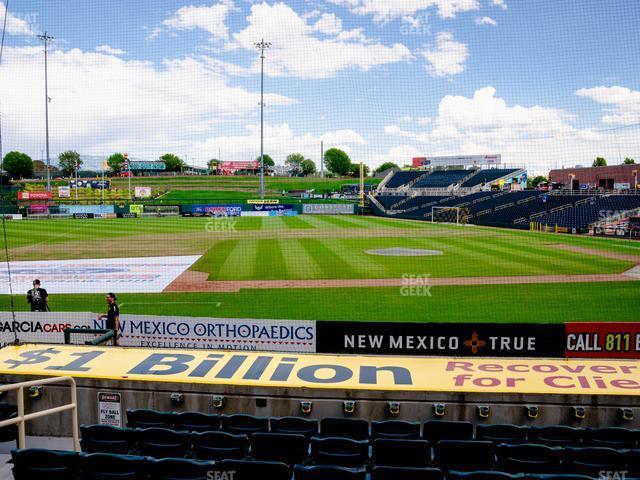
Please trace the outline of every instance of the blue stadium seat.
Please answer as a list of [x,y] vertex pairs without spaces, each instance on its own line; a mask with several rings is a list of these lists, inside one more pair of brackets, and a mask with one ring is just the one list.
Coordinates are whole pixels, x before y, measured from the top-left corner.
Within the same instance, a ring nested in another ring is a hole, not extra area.
[[37,479],[58,480],[68,480],[74,478],[79,468],[79,453],[77,452],[40,449],[35,448],[31,449],[12,450],[13,474],[15,480],[33,480]]
[[94,453],[80,455],[80,467],[82,474],[84,480],[146,480],[147,476],[147,459],[141,456],[123,455],[104,453]]
[[371,480],[444,480],[445,476],[442,470],[435,468],[418,468],[402,467],[380,466],[376,466],[372,469]]
[[296,465],[294,471],[294,476],[295,480],[366,480],[366,469],[354,469],[350,468],[324,465],[308,466]]
[[250,435],[257,432],[269,432],[269,419],[265,417],[258,417],[250,415],[238,414],[232,415],[223,415],[221,418],[221,429],[226,432],[234,434],[243,434]]
[[451,471],[447,473],[447,480],[490,480],[513,479],[520,479],[521,477],[517,475],[513,475],[508,473],[503,472],[491,471],[476,471],[472,472],[456,471]]
[[192,434],[193,447],[196,458],[206,460],[241,459],[248,455],[249,447],[249,440],[246,434],[236,435],[219,431],[212,432],[196,432]]
[[436,444],[435,451],[435,460],[438,467],[445,470],[477,471],[490,470],[495,463],[496,458],[495,451],[496,447],[492,442],[465,440],[442,440]]
[[322,437],[344,437],[356,440],[367,440],[369,437],[369,425],[367,421],[362,419],[348,418],[326,417],[321,420],[320,425],[320,433]]
[[543,427],[530,427],[528,434],[528,443],[539,444],[555,447],[581,446],[584,431],[580,429],[567,426],[545,426]]
[[512,445],[502,444],[497,447],[498,462],[502,470],[513,473],[552,473],[561,471],[561,459],[563,451],[558,447],[550,447],[543,445],[528,444]]
[[414,467],[426,467],[430,464],[431,456],[431,451],[429,443],[425,440],[403,440],[377,439],[373,441],[372,460],[376,465],[385,466]]
[[331,437],[325,438],[315,437],[311,439],[311,455],[315,463],[351,467],[362,467],[368,459],[368,442],[364,440],[357,440],[341,437]]
[[566,447],[565,454],[563,462],[566,473],[575,473],[598,476],[600,471],[620,471],[625,470],[627,451],[601,447],[588,447],[582,448]]
[[285,417],[275,418],[276,417],[270,419],[270,431],[274,433],[284,433],[301,434],[308,438],[319,435],[319,424],[317,419],[309,419],[298,417]]
[[636,445],[636,432],[627,428],[615,427],[611,427],[607,428],[586,428],[584,431],[584,436],[583,443],[586,446],[601,447],[607,447],[617,449],[633,449]]
[[480,424],[476,426],[476,432],[475,439],[478,440],[490,441],[496,444],[503,443],[513,445],[524,443],[526,444],[528,428],[524,426],[519,426],[508,424],[498,424],[488,425]]
[[282,462],[291,465],[301,463],[308,458],[309,446],[309,442],[308,438],[300,434],[264,433],[259,432],[252,435],[251,440],[251,451],[252,455],[256,460],[265,461],[273,461]]
[[190,446],[190,434],[187,432],[178,432],[173,430],[161,428],[150,428],[146,429],[137,429],[136,431],[139,441],[140,454],[157,458],[180,458],[186,455]]
[[127,428],[138,428],[142,429],[151,428],[172,428],[172,412],[161,412],[145,409],[139,409],[135,410],[127,410]]
[[423,424],[423,433],[422,437],[433,445],[434,445],[441,440],[473,440],[473,426],[470,422],[458,421],[434,420],[429,420]]
[[136,442],[136,435],[134,429],[128,428],[121,428],[104,425],[80,425],[81,439],[81,447],[83,452],[92,453],[104,453],[127,454],[134,449]]
[[214,462],[206,462],[188,459],[172,458],[164,459],[150,459],[148,468],[149,472],[149,480],[210,480],[214,478],[213,472],[219,469]]
[[233,480],[254,480],[258,479],[279,480],[291,480],[292,470],[288,465],[280,462],[248,461],[247,460],[224,460],[218,468],[225,472],[234,472]]
[[374,440],[379,438],[394,439],[420,439],[421,430],[421,426],[419,422],[412,422],[393,420],[389,420],[385,421],[371,421],[371,438]]
[[640,449],[634,449],[627,452],[627,466],[628,472],[627,476],[634,478],[640,478]]
[[[16,441],[18,436],[18,430],[17,425],[14,425],[0,428],[0,443],[11,441]],[[17,416],[17,406],[15,405],[4,402],[0,402],[0,421],[8,420]]]
[[172,422],[175,430],[182,431],[200,432],[209,431],[215,431],[220,429],[220,418],[218,415],[201,413],[199,412],[181,412],[172,414]]

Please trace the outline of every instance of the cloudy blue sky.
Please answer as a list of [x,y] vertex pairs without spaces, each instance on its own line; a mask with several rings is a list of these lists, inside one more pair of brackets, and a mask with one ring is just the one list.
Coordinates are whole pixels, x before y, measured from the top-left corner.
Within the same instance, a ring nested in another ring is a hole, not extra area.
[[[44,143],[43,53],[35,35],[45,30],[55,37],[49,58],[52,155],[69,148],[96,157],[123,150],[138,158],[154,158],[169,150],[203,166],[209,158],[240,160],[254,158],[259,153],[259,57],[253,44],[263,38],[273,45],[266,55],[266,151],[281,163],[289,152],[299,151],[318,161],[321,142],[347,150],[354,160],[374,166],[388,160],[403,164],[422,155],[502,153],[505,163],[527,166],[532,173],[546,173],[550,167],[590,163],[595,155],[603,155],[615,164],[628,155],[640,160],[640,37],[637,30],[640,2],[627,0],[353,0],[257,2],[246,0],[157,1],[127,0],[10,0],[6,44],[0,70],[0,108],[5,152],[17,148],[39,159]],[[0,19],[5,13],[0,0]]]

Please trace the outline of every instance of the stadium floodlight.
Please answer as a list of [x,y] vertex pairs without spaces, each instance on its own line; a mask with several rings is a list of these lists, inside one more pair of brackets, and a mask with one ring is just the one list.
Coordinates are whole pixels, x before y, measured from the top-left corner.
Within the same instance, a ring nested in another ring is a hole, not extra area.
[[261,109],[260,118],[260,191],[260,198],[264,199],[265,194],[264,181],[264,105],[264,60],[265,58],[264,51],[270,48],[272,44],[268,42],[265,42],[263,38],[261,41],[255,44],[255,47],[259,49],[261,53],[261,96],[260,105]]
[[48,105],[51,99],[48,94],[48,66],[47,62],[48,50],[48,46],[54,38],[54,37],[48,35],[46,31],[44,33],[36,36],[44,43],[44,62],[45,84],[45,116],[46,138],[46,156],[47,178],[46,190],[51,192],[50,165],[49,129],[49,112]]

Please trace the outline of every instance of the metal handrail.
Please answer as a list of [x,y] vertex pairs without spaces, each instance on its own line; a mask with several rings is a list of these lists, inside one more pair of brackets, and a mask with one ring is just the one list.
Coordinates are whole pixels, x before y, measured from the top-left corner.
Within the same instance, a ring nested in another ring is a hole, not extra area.
[[[78,423],[76,382],[71,376],[62,376],[43,379],[0,386],[0,393],[17,390],[17,405],[18,411],[16,417],[0,421],[0,428],[18,424],[18,446],[21,450],[25,448],[25,422],[51,414],[58,413],[70,410],[72,419],[72,427],[73,445],[75,451],[80,451]],[[24,414],[24,389],[30,387],[63,382],[68,383],[70,387],[71,395],[71,403],[32,413]]]

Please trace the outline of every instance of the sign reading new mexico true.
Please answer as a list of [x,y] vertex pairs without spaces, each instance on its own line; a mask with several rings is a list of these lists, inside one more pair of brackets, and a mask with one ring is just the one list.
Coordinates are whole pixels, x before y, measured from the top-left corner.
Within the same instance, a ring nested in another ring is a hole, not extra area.
[[158,353],[143,349],[131,349],[58,345],[23,345],[6,347],[0,350],[0,373],[24,375],[60,375],[133,381],[144,381],[298,388],[372,389],[386,391],[419,391],[556,394],[640,395],[640,363],[632,360],[622,361],[479,359],[313,355],[190,350],[165,350]]

